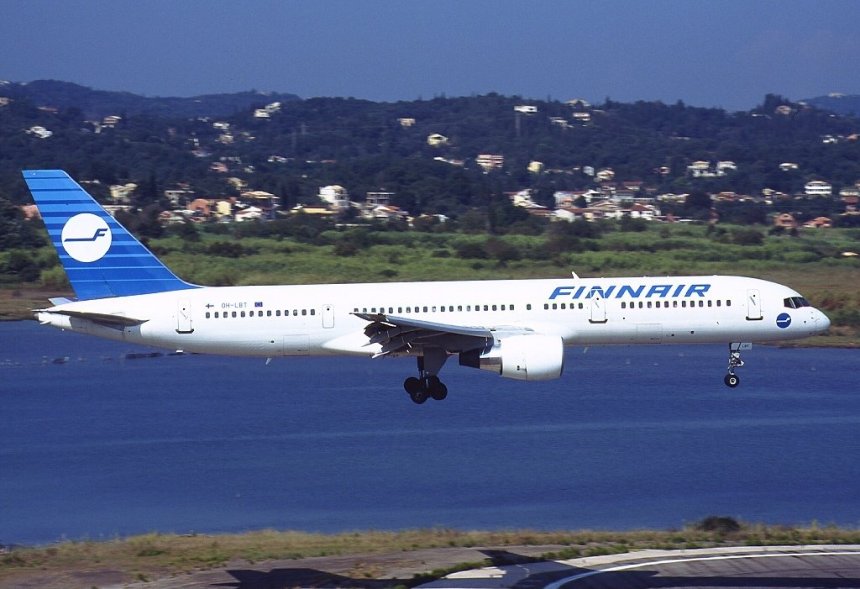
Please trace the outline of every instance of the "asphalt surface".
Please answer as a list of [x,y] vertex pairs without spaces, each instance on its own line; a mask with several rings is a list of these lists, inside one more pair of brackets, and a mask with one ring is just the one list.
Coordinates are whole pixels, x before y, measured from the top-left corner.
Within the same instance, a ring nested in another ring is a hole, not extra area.
[[528,589],[643,589],[662,587],[700,589],[721,588],[813,589],[826,588],[860,588],[860,546],[789,546],[785,547],[759,547],[727,548],[681,551],[642,551],[608,557],[598,557],[487,568],[453,574],[444,579],[424,585],[423,589],[488,589],[505,588]]

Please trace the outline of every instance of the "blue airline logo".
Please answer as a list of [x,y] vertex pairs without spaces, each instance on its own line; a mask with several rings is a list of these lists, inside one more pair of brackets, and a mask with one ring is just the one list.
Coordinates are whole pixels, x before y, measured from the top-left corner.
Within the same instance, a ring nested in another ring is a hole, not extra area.
[[64,243],[75,242],[92,242],[96,241],[100,237],[107,235],[108,228],[98,228],[95,232],[92,237],[81,237],[73,238],[69,237],[64,239]]
[[791,317],[788,313],[784,312],[780,313],[776,319],[776,324],[779,328],[784,329],[788,327],[791,323]]
[[557,286],[550,295],[548,300],[554,300],[559,298],[576,300],[598,297],[605,299],[612,298],[674,298],[705,297],[711,286],[710,284],[655,284],[648,287],[643,284],[637,285],[623,284],[610,286],[606,288],[599,286]]

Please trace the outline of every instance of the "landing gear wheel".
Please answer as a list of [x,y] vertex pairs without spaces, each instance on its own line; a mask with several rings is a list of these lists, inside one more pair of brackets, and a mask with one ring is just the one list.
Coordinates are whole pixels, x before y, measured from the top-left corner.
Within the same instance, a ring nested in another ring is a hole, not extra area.
[[739,382],[739,377],[734,374],[727,374],[724,379],[725,384],[730,388],[734,388],[738,386]]
[[435,376],[427,377],[427,390],[433,399],[439,401],[443,400],[447,397],[448,391],[446,386]]
[[428,390],[423,381],[415,377],[409,377],[404,382],[404,388],[414,403],[419,404],[423,404],[428,399],[429,395]]
[[423,389],[416,391],[408,394],[412,401],[417,404],[422,404],[427,401],[429,395],[427,391]]
[[421,380],[415,377],[408,377],[404,382],[404,388],[409,395],[411,396],[415,393],[420,391],[423,388]]

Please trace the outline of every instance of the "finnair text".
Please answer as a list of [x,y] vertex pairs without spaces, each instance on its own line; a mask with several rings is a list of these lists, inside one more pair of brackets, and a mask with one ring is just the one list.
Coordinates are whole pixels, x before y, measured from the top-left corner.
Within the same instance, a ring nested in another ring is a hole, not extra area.
[[581,298],[588,299],[599,297],[604,299],[609,298],[667,298],[705,297],[711,286],[710,284],[655,284],[650,286],[644,285],[614,285],[604,288],[600,286],[560,286],[555,288],[549,297],[549,301],[560,298],[577,300]]

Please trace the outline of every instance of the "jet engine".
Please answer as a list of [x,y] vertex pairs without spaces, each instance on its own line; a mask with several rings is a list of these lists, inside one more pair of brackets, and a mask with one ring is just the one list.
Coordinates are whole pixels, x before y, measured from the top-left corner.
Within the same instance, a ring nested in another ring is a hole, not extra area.
[[521,380],[547,380],[559,378],[563,370],[563,342],[561,337],[545,335],[530,334],[509,336],[496,341],[489,348],[466,351],[459,354],[459,365],[495,372],[503,377]]

